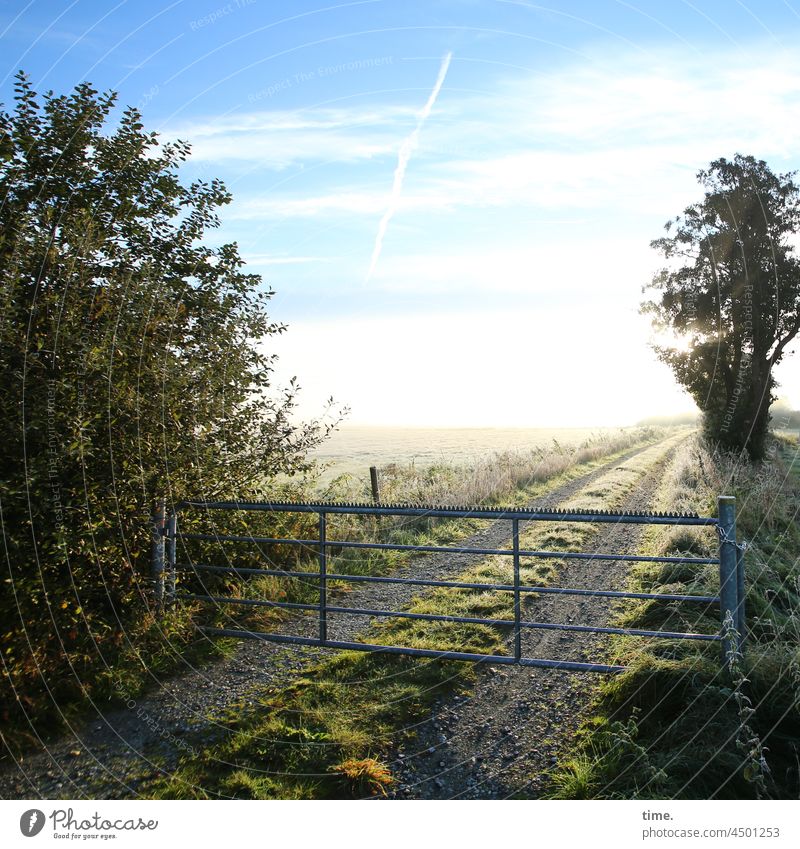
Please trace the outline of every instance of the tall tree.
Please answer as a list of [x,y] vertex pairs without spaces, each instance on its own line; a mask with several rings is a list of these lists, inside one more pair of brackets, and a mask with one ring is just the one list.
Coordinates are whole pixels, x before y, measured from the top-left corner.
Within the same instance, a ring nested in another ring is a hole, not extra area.
[[696,176],[706,192],[702,201],[685,209],[683,215],[665,224],[668,235],[651,243],[669,262],[644,289],[660,293],[641,307],[653,317],[654,328],[670,334],[675,341],[654,346],[660,358],[667,363],[703,412],[705,436],[730,451],[746,451],[753,460],[763,457],[769,422],[769,409],[776,383],[773,372],[800,330],[800,265],[790,242],[800,226],[800,192],[791,174],[774,174],[763,160],[737,154],[732,161],[720,158]]
[[[25,690],[24,675],[80,660],[71,649],[88,642],[102,655],[146,602],[147,517],[154,498],[252,496],[274,476],[308,468],[307,451],[322,439],[327,429],[318,420],[300,426],[293,421],[296,385],[276,393],[270,385],[274,361],[264,344],[286,328],[270,321],[265,306],[271,295],[258,275],[246,273],[235,242],[211,248],[201,240],[219,223],[216,210],[232,199],[220,180],[183,185],[177,172],[191,150],[185,142],[161,144],[155,133],[145,132],[136,109],[125,109],[115,128],[105,126],[116,97],[82,83],[70,95],[38,97],[23,73],[17,77],[15,111],[0,113],[0,438],[0,506],[7,573],[0,590],[4,659],[18,692]],[[66,678],[55,674],[48,685],[58,689]]]

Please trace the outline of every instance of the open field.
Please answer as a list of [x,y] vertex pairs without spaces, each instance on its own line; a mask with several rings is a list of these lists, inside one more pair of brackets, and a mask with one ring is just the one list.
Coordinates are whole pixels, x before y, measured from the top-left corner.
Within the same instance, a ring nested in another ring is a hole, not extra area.
[[408,428],[353,426],[345,425],[332,435],[312,456],[329,466],[321,478],[323,484],[338,475],[345,474],[366,478],[370,466],[403,465],[414,464],[421,468],[439,464],[459,465],[471,463],[490,454],[509,451],[524,452],[539,449],[550,450],[556,444],[566,448],[575,446],[594,437],[607,437],[633,428]]

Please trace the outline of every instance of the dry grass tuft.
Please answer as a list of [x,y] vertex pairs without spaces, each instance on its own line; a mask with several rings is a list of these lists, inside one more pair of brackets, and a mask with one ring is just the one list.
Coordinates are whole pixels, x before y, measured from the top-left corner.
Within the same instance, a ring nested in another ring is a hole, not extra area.
[[368,795],[381,795],[386,796],[386,787],[392,784],[394,780],[386,765],[376,759],[370,757],[361,759],[350,758],[334,766],[331,771],[345,779],[351,785],[354,796],[361,797]]

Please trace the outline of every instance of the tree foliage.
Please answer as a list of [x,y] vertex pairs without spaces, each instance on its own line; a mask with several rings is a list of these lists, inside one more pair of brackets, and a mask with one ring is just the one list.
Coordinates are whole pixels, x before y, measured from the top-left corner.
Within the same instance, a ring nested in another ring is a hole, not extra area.
[[276,393],[270,385],[274,359],[264,349],[265,341],[286,329],[269,319],[265,305],[271,295],[257,275],[246,273],[235,242],[211,248],[201,240],[220,223],[216,211],[232,199],[220,180],[183,185],[177,172],[191,150],[183,141],[161,145],[155,133],[145,131],[136,109],[125,109],[115,127],[105,127],[116,99],[82,83],[70,95],[38,97],[23,74],[19,74],[13,113],[0,112],[0,281],[3,307],[0,322],[0,494],[7,574],[0,599],[6,672],[15,671],[18,694],[25,689],[24,677],[39,675],[49,662],[79,664],[76,647],[90,643],[101,654],[124,639],[122,629],[148,604],[148,517],[155,498],[251,496],[277,475],[308,469],[307,452],[323,438],[330,424],[293,424],[296,384]]
[[656,329],[669,332],[676,341],[655,346],[658,356],[672,368],[678,381],[687,389],[703,413],[705,434],[710,440],[734,452],[746,451],[753,460],[763,457],[775,382],[773,371],[800,330],[800,267],[791,241],[800,226],[800,191],[789,174],[774,174],[763,160],[737,154],[732,160],[718,159],[697,174],[705,191],[703,199],[666,224],[667,235],[651,243],[669,262],[645,289],[655,290],[657,297],[643,304],[643,311],[652,315]]

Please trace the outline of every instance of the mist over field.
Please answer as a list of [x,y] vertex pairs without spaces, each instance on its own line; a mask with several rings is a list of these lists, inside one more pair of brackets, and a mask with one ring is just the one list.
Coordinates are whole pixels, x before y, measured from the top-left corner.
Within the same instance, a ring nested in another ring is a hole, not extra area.
[[[344,424],[313,452],[311,456],[325,466],[319,482],[324,485],[339,475],[351,475],[357,478],[367,478],[370,466],[415,466],[422,469],[438,464],[455,465],[470,465],[481,459],[506,452],[523,452],[574,448],[589,440],[630,432],[636,427],[675,428],[699,428],[700,416],[697,411],[679,414],[647,416],[628,427],[401,427]],[[792,409],[786,401],[777,401],[770,410],[775,431],[790,434],[800,429],[800,411]]]
[[363,477],[368,474],[369,467],[393,464],[405,465],[413,463],[420,468],[440,463],[467,464],[490,454],[508,451],[527,451],[558,446],[565,448],[575,447],[591,437],[620,432],[621,428],[425,428],[366,426],[350,426],[344,425],[314,452],[314,457],[328,466],[321,479],[324,483],[337,475],[346,474]]

